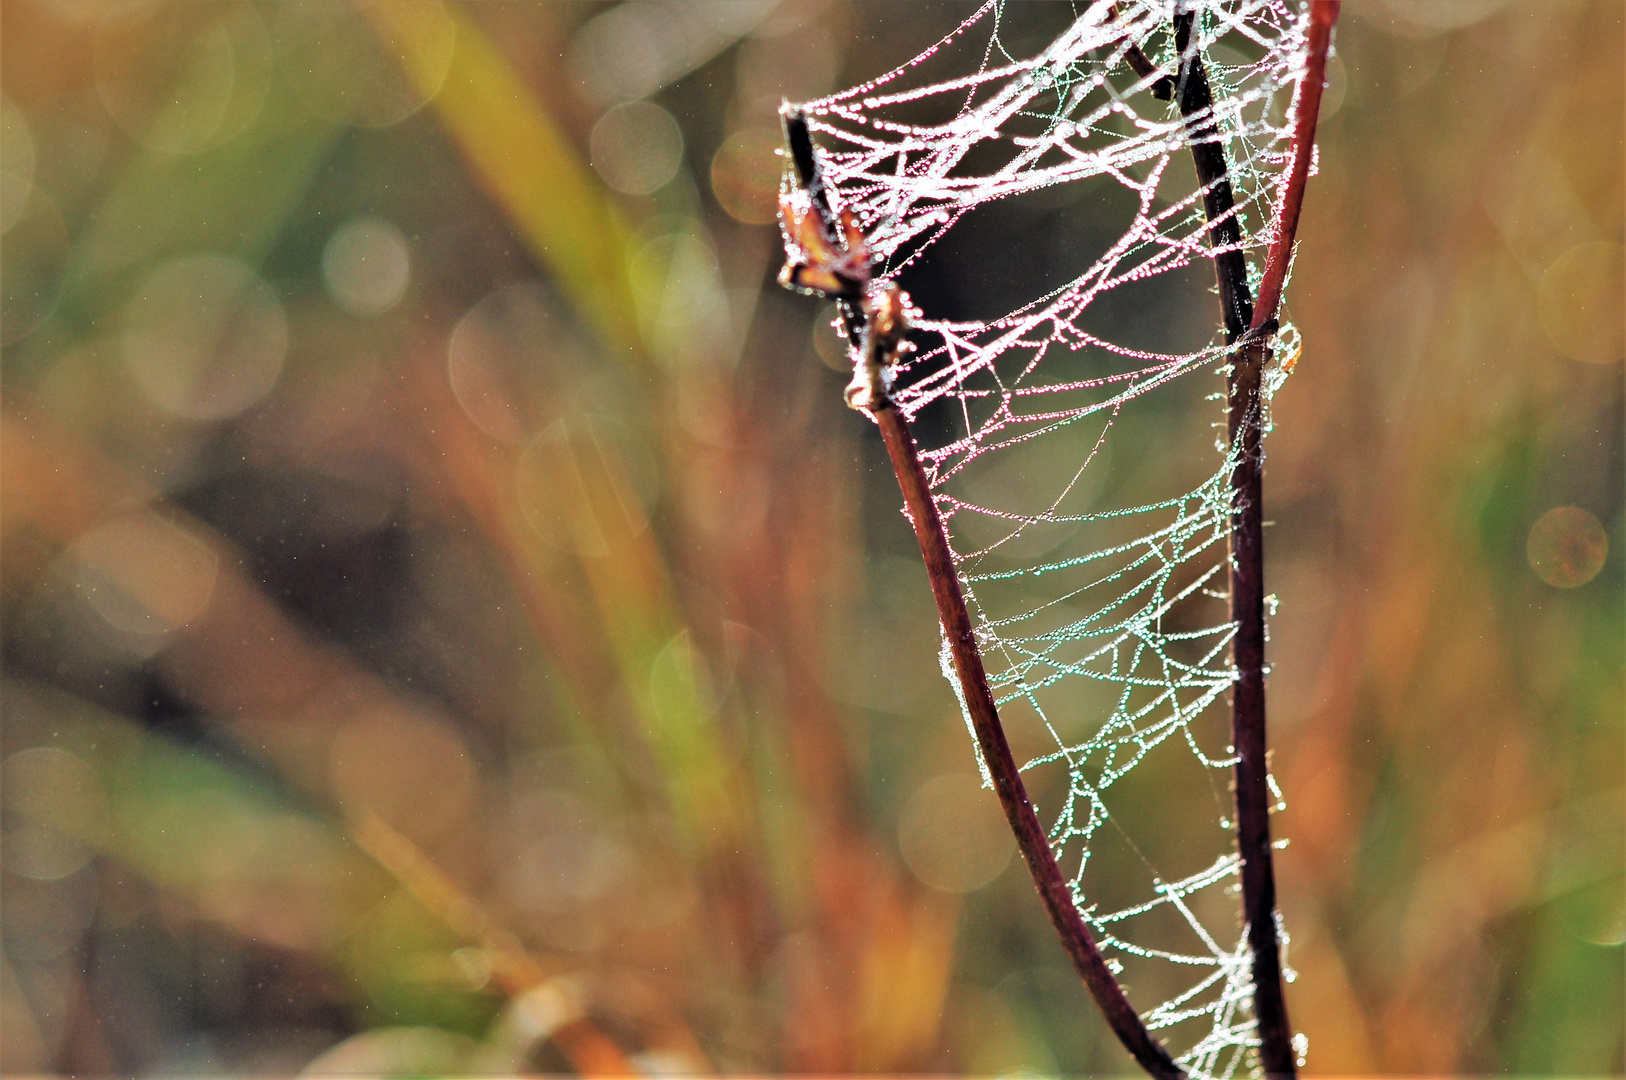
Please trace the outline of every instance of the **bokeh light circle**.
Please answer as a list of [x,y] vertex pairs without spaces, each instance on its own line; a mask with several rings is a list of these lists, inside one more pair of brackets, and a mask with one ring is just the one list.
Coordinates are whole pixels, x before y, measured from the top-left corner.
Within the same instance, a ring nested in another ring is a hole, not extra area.
[[1392,18],[1402,23],[1412,36],[1426,36],[1461,29],[1486,19],[1506,6],[1510,0],[1385,0],[1384,6]]
[[[55,879],[39,879],[19,874],[6,881],[5,911],[7,960],[39,965],[62,959],[79,947],[98,910],[99,880],[95,865],[88,863],[75,872]],[[6,1049],[10,1054],[13,1045],[9,1040]]]
[[585,424],[561,419],[548,426],[526,445],[516,462],[515,485],[516,502],[528,526],[551,547],[596,559],[609,553],[608,544],[588,491],[581,458],[590,435]]
[[186,529],[148,510],[111,519],[82,534],[69,545],[78,565],[77,585],[84,600],[114,629],[134,636],[160,637],[192,621],[206,609],[218,578],[218,557],[213,548]]
[[1548,511],[1531,528],[1527,541],[1527,556],[1533,571],[1546,583],[1558,588],[1576,588],[1592,580],[1602,569],[1608,554],[1608,537],[1597,518],[1581,507],[1561,506]]
[[329,781],[340,802],[350,814],[376,813],[387,823],[421,843],[436,843],[463,826],[473,806],[479,779],[469,747],[461,734],[449,723],[437,716],[400,710],[392,712],[374,711],[354,718],[338,730],[329,747]]
[[654,710],[663,722],[670,725],[691,724],[698,720],[712,721],[722,707],[727,687],[712,676],[704,655],[697,646],[690,631],[684,630],[675,635],[657,654],[651,665],[650,698]]
[[647,195],[662,187],[675,176],[681,163],[684,144],[678,124],[667,110],[651,102],[633,102],[609,109],[593,128],[590,139],[590,153],[593,166],[610,187],[625,194]]
[[8,98],[0,97],[0,145],[5,148],[0,157],[0,234],[9,231],[19,218],[32,188],[35,163],[35,150],[31,132],[25,116]]
[[188,256],[162,265],[148,275],[125,304],[122,343],[125,364],[146,396],[158,407],[185,420],[212,421],[234,417],[262,399],[274,387],[282,371],[288,344],[287,322],[282,305],[270,288],[248,267],[233,259],[215,255]]
[[739,123],[775,122],[781,101],[808,101],[829,94],[840,66],[840,53],[827,33],[815,26],[804,26],[794,33],[778,36],[754,36],[743,41],[738,49],[735,67],[737,96],[743,110]]
[[551,547],[588,557],[610,555],[614,539],[642,533],[648,526],[647,510],[660,490],[660,475],[651,455],[640,439],[612,416],[582,412],[577,408],[543,428],[523,449],[516,466],[514,490],[518,507],[530,528]]
[[1610,242],[1589,242],[1570,248],[1547,268],[1538,285],[1538,312],[1544,329],[1554,346],[1567,357],[1587,363],[1604,364],[1616,363],[1626,355],[1626,248]]
[[899,849],[907,866],[922,882],[939,891],[957,893],[973,892],[994,880],[1009,862],[1015,846],[995,793],[983,790],[976,775],[949,772],[926,781],[910,796],[898,823]]
[[35,880],[52,881],[70,876],[89,862],[90,854],[84,842],[105,826],[105,801],[95,772],[79,757],[58,747],[36,747],[12,753],[0,768],[0,792],[3,796],[6,828],[3,850],[7,871]]
[[670,52],[683,39],[680,14],[662,4],[617,4],[588,21],[574,35],[569,50],[568,65],[574,81],[590,101],[605,103],[634,100],[658,90],[671,63]]
[[636,252],[629,267],[639,304],[639,312],[647,340],[654,342],[654,352],[673,367],[682,367],[695,361],[697,356],[714,355],[724,347],[731,317],[717,252],[706,237],[686,231],[655,236]]
[[757,225],[769,224],[776,218],[779,184],[784,165],[780,152],[780,134],[772,128],[757,127],[743,130],[730,137],[718,150],[711,164],[711,179],[714,194],[718,202],[729,215],[743,223]]
[[406,238],[396,226],[380,218],[368,216],[351,220],[333,233],[324,248],[322,256],[323,281],[330,295],[342,307],[355,314],[375,316],[391,310],[404,294],[410,275],[410,258]]
[[813,322],[811,333],[812,345],[815,353],[826,366],[844,374],[851,374],[853,363],[848,352],[848,343],[837,327],[838,311],[834,303],[822,306]]
[[155,4],[132,10],[111,9],[96,33],[94,61],[97,93],[108,114],[125,133],[149,149],[171,154],[196,154],[243,131],[258,118],[270,81],[270,39],[253,4],[231,2],[211,4]]
[[448,347],[447,370],[451,389],[466,416],[485,434],[504,443],[522,444],[559,413],[561,405],[554,380],[558,372],[585,366],[584,350],[570,322],[546,285],[539,282],[521,282],[498,289],[484,297],[457,322]]
[[375,1027],[351,1036],[324,1051],[305,1066],[300,1075],[316,1077],[471,1075],[481,1071],[481,1044],[468,1036],[420,1026]]
[[35,188],[27,197],[5,235],[4,273],[0,275],[0,344],[12,344],[38,329],[54,312],[60,299],[71,252],[68,228],[52,199],[41,189]]
[[412,3],[335,3],[330,0],[289,0],[274,6],[273,30],[296,96],[309,112],[326,121],[384,128],[401,122],[432,100],[444,84],[456,49],[457,28],[439,0],[416,0]]

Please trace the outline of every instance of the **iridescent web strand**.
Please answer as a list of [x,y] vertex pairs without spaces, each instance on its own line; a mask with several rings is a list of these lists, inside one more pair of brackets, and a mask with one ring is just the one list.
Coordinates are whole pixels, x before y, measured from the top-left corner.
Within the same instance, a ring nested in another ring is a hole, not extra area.
[[[1064,767],[1066,793],[1050,808],[1050,843],[1070,875],[1075,903],[1112,962],[1162,966],[1161,985],[1180,987],[1141,1014],[1194,1076],[1230,1077],[1255,1042],[1248,957],[1232,905],[1207,904],[1205,896],[1236,886],[1239,860],[1229,851],[1166,881],[1114,815],[1116,786],[1158,755],[1186,754],[1207,777],[1207,789],[1171,792],[1196,814],[1216,805],[1223,823],[1231,747],[1205,747],[1199,724],[1236,680],[1227,652],[1234,627],[1211,614],[1223,587],[1233,457],[1221,442],[1209,477],[1189,492],[1101,510],[1080,496],[1119,424],[1144,400],[1221,365],[1220,343],[1185,354],[1160,353],[1114,341],[1090,323],[1094,308],[1112,291],[1177,272],[1215,257],[1200,191],[1175,164],[1190,150],[1192,123],[1148,91],[1158,75],[1134,76],[1125,59],[1136,44],[1166,73],[1177,70],[1169,31],[1174,5],[1156,0],[1086,6],[1049,45],[1027,60],[1010,59],[999,36],[1002,4],[993,0],[907,64],[849,90],[800,106],[820,144],[823,173],[835,210],[850,210],[866,235],[879,273],[905,277],[926,251],[977,209],[1059,185],[1104,180],[1124,190],[1134,210],[1122,232],[1090,266],[1059,287],[987,322],[919,318],[916,351],[893,371],[892,398],[907,418],[951,417],[950,436],[920,451],[947,529],[1000,712],[1024,705],[1054,745],[1023,768]],[[1258,273],[1288,146],[1287,102],[1304,65],[1307,12],[1288,0],[1187,1],[1215,92],[1211,123],[1227,154],[1243,254]],[[1006,507],[973,491],[980,470],[1035,445],[1074,447],[1076,467],[1032,507]],[[1144,878],[1137,899],[1112,911],[1100,910],[1087,874],[1106,828],[1133,850]],[[1070,686],[1101,687],[1113,702],[1087,718],[1057,714],[1056,695]],[[980,63],[941,82],[915,84],[922,70],[978,43]],[[1051,531],[1065,539],[1024,561],[1021,545]],[[1293,330],[1284,326],[1281,353],[1292,355]],[[1206,602],[1208,622],[1186,623]],[[946,645],[943,669],[955,685]]]

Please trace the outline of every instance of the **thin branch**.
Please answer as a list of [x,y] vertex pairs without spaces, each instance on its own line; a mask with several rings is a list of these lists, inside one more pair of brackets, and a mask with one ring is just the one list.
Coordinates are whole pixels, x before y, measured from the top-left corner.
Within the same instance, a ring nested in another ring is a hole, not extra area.
[[[1134,73],[1143,80],[1157,76],[1150,86],[1150,90],[1155,98],[1164,101],[1172,100],[1174,88],[1174,80],[1168,75],[1162,72],[1145,54],[1137,42],[1129,41],[1125,54],[1126,61]],[[1109,4],[1109,10],[1113,18],[1120,16],[1116,2]]]
[[1340,0],[1313,0],[1306,71],[1297,88],[1293,106],[1294,126],[1291,148],[1292,157],[1279,202],[1274,234],[1261,283],[1255,328],[1276,316],[1292,258],[1297,229],[1312,158],[1333,28],[1339,15]]
[[942,523],[908,425],[900,410],[888,402],[871,411],[885,441],[923,556],[957,678],[988,770],[1008,821],[1054,927],[1084,983],[1116,1035],[1142,1068],[1154,1077],[1180,1077],[1185,1075],[1163,1046],[1152,1037],[1107,966],[1077,908],[1028,795],[1007,742],[988,683]]
[[[1170,1079],[1187,1076],[1149,1031],[1105,962],[1080,914],[1029,797],[1003,730],[971,624],[946,533],[905,416],[883,393],[869,400],[867,407],[885,442],[921,551],[958,682],[997,795],[1053,925],[1082,980],[1122,1044],[1149,1075]],[[787,109],[782,114],[791,161],[830,239],[838,235],[804,115]],[[896,347],[898,336],[879,332],[874,313],[866,316],[860,300],[841,296],[836,301],[858,352],[873,349],[883,337]],[[861,360],[872,365],[887,359],[868,355]]]
[[1237,348],[1228,371],[1228,431],[1237,459],[1229,482],[1232,491],[1229,572],[1230,615],[1236,627],[1232,653],[1238,676],[1232,694],[1233,743],[1237,757],[1235,784],[1238,850],[1241,862],[1242,910],[1251,956],[1260,1062],[1267,1077],[1295,1077],[1297,1064],[1282,982],[1270,830],[1264,667],[1265,643],[1262,515],[1262,372],[1269,355],[1268,334],[1275,322],[1293,246],[1313,144],[1332,26],[1338,14],[1339,0],[1313,0],[1307,69],[1296,93],[1292,158],[1278,207],[1278,215],[1257,309],[1250,294],[1224,149],[1212,113],[1213,100],[1201,57],[1191,41],[1195,15],[1188,11],[1175,16],[1175,44],[1181,59],[1178,100],[1193,140],[1192,151],[1209,221],[1227,342]]

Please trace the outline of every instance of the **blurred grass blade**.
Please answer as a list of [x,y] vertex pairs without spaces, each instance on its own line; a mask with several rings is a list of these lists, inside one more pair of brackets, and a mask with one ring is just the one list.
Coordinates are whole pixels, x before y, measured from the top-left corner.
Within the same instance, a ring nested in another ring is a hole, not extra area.
[[551,1011],[559,1020],[546,1036],[559,1047],[581,1077],[634,1075],[633,1064],[620,1047],[571,1001],[512,931],[492,920],[483,904],[460,888],[405,835],[394,829],[378,814],[366,809],[350,821],[350,839],[397,879],[407,892],[455,933],[476,945],[487,963],[494,983],[521,1008],[526,996],[540,991],[562,1002]]
[[627,271],[627,231],[601,187],[540,102],[501,55],[478,24],[457,6],[446,9],[457,29],[456,49],[443,81],[436,36],[431,34],[416,0],[365,0],[360,4],[378,33],[393,42],[409,75],[424,94],[433,94],[433,107],[467,159],[474,177],[512,222],[585,319],[615,353],[641,355],[636,316]]

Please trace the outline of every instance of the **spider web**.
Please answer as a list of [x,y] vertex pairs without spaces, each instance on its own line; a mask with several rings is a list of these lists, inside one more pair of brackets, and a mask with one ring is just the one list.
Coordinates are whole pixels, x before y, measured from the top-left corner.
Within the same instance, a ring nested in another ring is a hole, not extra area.
[[[1071,23],[1036,55],[1018,59],[1007,52],[1003,2],[992,0],[916,59],[860,86],[801,106],[820,145],[823,174],[835,208],[851,210],[868,238],[877,273],[907,281],[937,243],[986,207],[1068,184],[1117,215],[1097,256],[1064,283],[988,321],[914,320],[916,350],[889,372],[891,396],[922,436],[922,456],[950,537],[994,693],[1014,744],[1044,747],[1023,767],[1078,907],[1133,999],[1159,1001],[1142,1015],[1193,1075],[1227,1077],[1248,1064],[1255,1039],[1250,962],[1234,902],[1240,863],[1228,838],[1230,741],[1223,700],[1235,677],[1227,652],[1233,632],[1224,600],[1231,450],[1216,441],[1210,471],[1178,484],[1180,468],[1136,469],[1116,460],[1152,444],[1181,465],[1208,442],[1178,430],[1196,376],[1224,370],[1214,302],[1201,293],[1188,321],[1214,336],[1187,353],[1151,348],[1123,333],[1125,300],[1190,296],[1198,271],[1212,288],[1210,228],[1190,160],[1191,132],[1175,107],[1152,93],[1160,74],[1179,71],[1171,27],[1176,8],[1196,12],[1192,43],[1203,55],[1214,93],[1213,127],[1226,152],[1245,258],[1257,283],[1288,143],[1287,104],[1304,65],[1307,12],[1289,0],[1154,0],[1076,5]],[[1137,76],[1130,63],[1136,45],[1161,71]],[[1295,356],[1296,332],[1284,325],[1275,355]],[[1266,376],[1266,400],[1286,375],[1280,365]],[[947,65],[957,73],[939,82],[925,80]],[[945,644],[943,671],[959,693]]]

